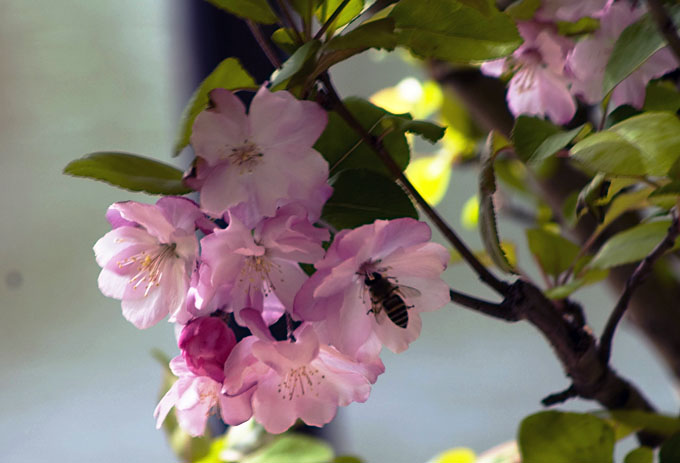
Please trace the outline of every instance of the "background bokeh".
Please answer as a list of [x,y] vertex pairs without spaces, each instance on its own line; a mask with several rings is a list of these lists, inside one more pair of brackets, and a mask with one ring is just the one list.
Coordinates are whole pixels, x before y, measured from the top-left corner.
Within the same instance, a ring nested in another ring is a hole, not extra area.
[[[98,272],[91,247],[109,228],[103,214],[110,203],[121,200],[154,201],[148,196],[117,190],[105,184],[62,176],[61,169],[72,159],[97,150],[119,150],[148,155],[180,166],[187,161],[169,159],[178,116],[190,89],[190,50],[187,44],[183,1],[141,0],[92,1],[88,0],[0,0],[0,172],[2,176],[0,239],[0,459],[3,463],[64,462],[176,462],[152,417],[162,372],[149,353],[153,347],[175,355],[173,329],[165,322],[145,331],[139,331],[121,317],[119,302],[102,296],[95,285]],[[339,451],[361,455],[369,462],[411,463],[424,461],[445,448],[462,445],[481,451],[513,437],[520,418],[539,409],[539,399],[569,385],[547,344],[531,326],[503,324],[451,305],[425,317],[422,337],[400,356],[385,352],[386,373],[377,381],[369,401],[342,409],[333,429]],[[674,414],[678,404],[667,373],[633,330],[624,324],[615,341],[614,365],[643,389],[662,410]],[[332,75],[342,94],[367,96],[410,75],[419,77],[422,73],[396,56],[366,54],[339,65]],[[461,206],[476,188],[474,171],[455,171],[450,191],[440,210],[457,228]],[[613,301],[601,288],[579,292],[595,330],[599,332]],[[465,267],[458,264],[447,271],[446,278],[457,289],[492,298]],[[520,258],[529,266],[522,228],[501,220],[502,235],[518,243]],[[476,248],[480,245],[475,232],[461,232]],[[593,403],[570,403],[567,408],[592,409]]]

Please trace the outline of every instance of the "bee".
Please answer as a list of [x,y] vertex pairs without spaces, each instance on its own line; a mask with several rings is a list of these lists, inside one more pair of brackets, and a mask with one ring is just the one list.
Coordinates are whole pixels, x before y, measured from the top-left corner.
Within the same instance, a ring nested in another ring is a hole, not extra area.
[[408,314],[407,310],[413,306],[407,306],[403,297],[415,297],[420,295],[420,292],[414,288],[406,286],[394,284],[386,277],[377,272],[365,273],[364,282],[369,291],[372,307],[369,311],[376,315],[384,310],[388,318],[396,325],[401,328],[407,328],[408,322]]

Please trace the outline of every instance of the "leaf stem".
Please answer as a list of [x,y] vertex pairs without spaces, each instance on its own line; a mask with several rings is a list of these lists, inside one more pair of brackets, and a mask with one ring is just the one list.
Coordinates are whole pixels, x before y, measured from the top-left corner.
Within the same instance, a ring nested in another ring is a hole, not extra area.
[[300,44],[304,43],[305,41],[297,27],[293,19],[290,11],[285,1],[286,0],[276,0],[277,5],[278,5],[282,15],[285,20],[288,24],[291,30],[293,31],[298,42]]
[[679,64],[680,62],[680,36],[678,36],[677,30],[672,19],[662,4],[660,0],[646,0],[650,15],[656,24],[659,31],[663,35],[674,54]]
[[262,32],[260,26],[251,19],[247,19],[246,22],[253,36],[264,53],[267,57],[271,64],[276,68],[280,68],[282,63],[274,50],[271,46],[267,39]]
[[337,7],[331,15],[324,23],[314,36],[314,40],[319,40],[322,36],[328,29],[345,7],[346,7],[350,0],[343,0],[341,4]]
[[625,283],[624,290],[609,318],[600,338],[599,345],[599,354],[602,360],[605,364],[609,362],[612,346],[613,338],[618,324],[623,317],[627,309],[633,293],[638,286],[643,283],[646,277],[651,273],[653,265],[665,252],[672,248],[678,235],[680,234],[680,225],[677,213],[673,211],[673,219],[665,237],[638,265]]
[[463,258],[473,269],[482,281],[488,285],[501,295],[506,295],[510,285],[500,280],[483,265],[453,230],[425,200],[408,180],[390,155],[379,141],[364,128],[344,104],[337,93],[327,73],[323,73],[319,78],[326,88],[332,106],[351,128],[356,131],[367,144],[378,156],[392,174],[414,199],[419,206]]

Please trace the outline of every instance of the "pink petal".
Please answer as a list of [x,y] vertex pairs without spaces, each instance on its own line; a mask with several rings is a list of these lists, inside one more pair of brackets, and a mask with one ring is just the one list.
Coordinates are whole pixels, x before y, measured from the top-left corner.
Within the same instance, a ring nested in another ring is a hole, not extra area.
[[110,208],[117,209],[123,219],[137,223],[146,229],[148,233],[157,238],[161,243],[170,243],[170,237],[174,230],[174,228],[164,216],[161,210],[154,205],[140,203],[132,201],[114,203]]

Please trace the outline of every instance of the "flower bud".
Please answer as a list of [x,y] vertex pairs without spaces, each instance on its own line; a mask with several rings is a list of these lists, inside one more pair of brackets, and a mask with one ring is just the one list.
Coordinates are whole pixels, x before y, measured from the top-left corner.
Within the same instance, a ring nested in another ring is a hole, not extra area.
[[236,338],[233,332],[223,320],[218,317],[203,317],[190,322],[181,332],[178,343],[187,366],[191,372],[199,376],[207,376],[219,382],[224,381],[224,365],[231,351],[236,343]]

